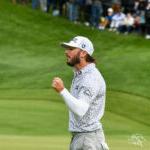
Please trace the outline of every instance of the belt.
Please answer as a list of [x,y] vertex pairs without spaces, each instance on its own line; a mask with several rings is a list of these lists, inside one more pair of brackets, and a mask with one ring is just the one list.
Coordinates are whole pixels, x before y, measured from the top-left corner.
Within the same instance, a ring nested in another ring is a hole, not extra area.
[[100,131],[100,129],[96,129],[98,130],[90,131],[78,132],[71,132],[72,136],[74,136],[78,134],[82,134],[91,133],[96,133]]

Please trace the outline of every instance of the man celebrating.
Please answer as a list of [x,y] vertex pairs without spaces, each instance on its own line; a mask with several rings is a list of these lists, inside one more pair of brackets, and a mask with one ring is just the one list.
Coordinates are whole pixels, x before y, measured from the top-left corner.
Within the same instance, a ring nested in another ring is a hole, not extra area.
[[55,77],[52,82],[52,86],[63,98],[65,102],[69,109],[69,130],[72,134],[72,140],[70,146],[70,150],[108,150],[108,146],[105,142],[105,139],[101,123],[99,121],[102,117],[104,113],[105,103],[105,99],[106,87],[105,82],[102,76],[98,70],[95,66],[95,59],[91,56],[94,50],[92,42],[88,38],[81,36],[77,36],[69,42],[60,44],[66,49],[65,53],[67,58],[67,64],[72,67],[74,67],[74,77],[72,83],[70,93],[64,86],[63,82],[59,77]]

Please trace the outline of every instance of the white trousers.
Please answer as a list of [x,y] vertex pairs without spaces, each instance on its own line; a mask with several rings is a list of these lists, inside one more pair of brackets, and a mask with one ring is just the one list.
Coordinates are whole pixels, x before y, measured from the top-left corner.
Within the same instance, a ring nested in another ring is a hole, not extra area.
[[103,131],[97,130],[96,131],[80,133],[72,133],[72,139],[70,145],[70,150],[109,150],[109,149],[105,141],[105,139]]

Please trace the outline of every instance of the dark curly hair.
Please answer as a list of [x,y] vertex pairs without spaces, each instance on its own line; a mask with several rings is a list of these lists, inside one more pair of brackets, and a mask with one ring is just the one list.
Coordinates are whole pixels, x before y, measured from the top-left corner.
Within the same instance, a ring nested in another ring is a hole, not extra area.
[[96,61],[93,57],[88,54],[86,56],[86,61],[92,63],[96,63]]

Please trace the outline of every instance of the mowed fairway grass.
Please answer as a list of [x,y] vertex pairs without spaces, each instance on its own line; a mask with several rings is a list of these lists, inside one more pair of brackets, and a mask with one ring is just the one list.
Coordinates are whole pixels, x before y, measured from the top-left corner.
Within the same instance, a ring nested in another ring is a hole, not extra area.
[[[69,142],[67,141],[71,140],[67,137],[65,136],[57,136],[41,137],[23,136],[1,136],[0,139],[1,149],[6,150],[43,150],[64,150],[69,149]],[[145,150],[149,150],[149,144],[147,140],[142,147],[140,146],[136,146],[128,142],[127,143],[128,139],[127,137],[122,137],[113,137],[113,140],[110,136],[111,140],[108,140],[112,150],[139,150],[143,149]]]
[[107,141],[111,150],[150,150],[150,42],[141,37],[134,34],[128,36],[120,35],[106,31],[102,32],[85,26],[81,24],[77,25],[69,22],[65,18],[53,17],[49,14],[45,14],[38,10],[33,10],[29,7],[17,5],[12,5],[9,0],[0,0],[0,7],[0,82],[0,150],[67,150],[71,137],[67,130],[68,126],[68,111],[60,96],[51,89],[51,82],[54,76],[59,76],[64,80],[65,86],[69,89],[73,74],[71,69],[65,63],[64,51],[59,44],[63,41],[68,40],[76,35],[83,35],[89,37],[93,42],[95,46],[95,51],[94,56],[97,61],[97,66],[105,78],[107,85],[107,92],[106,111],[102,121]]

